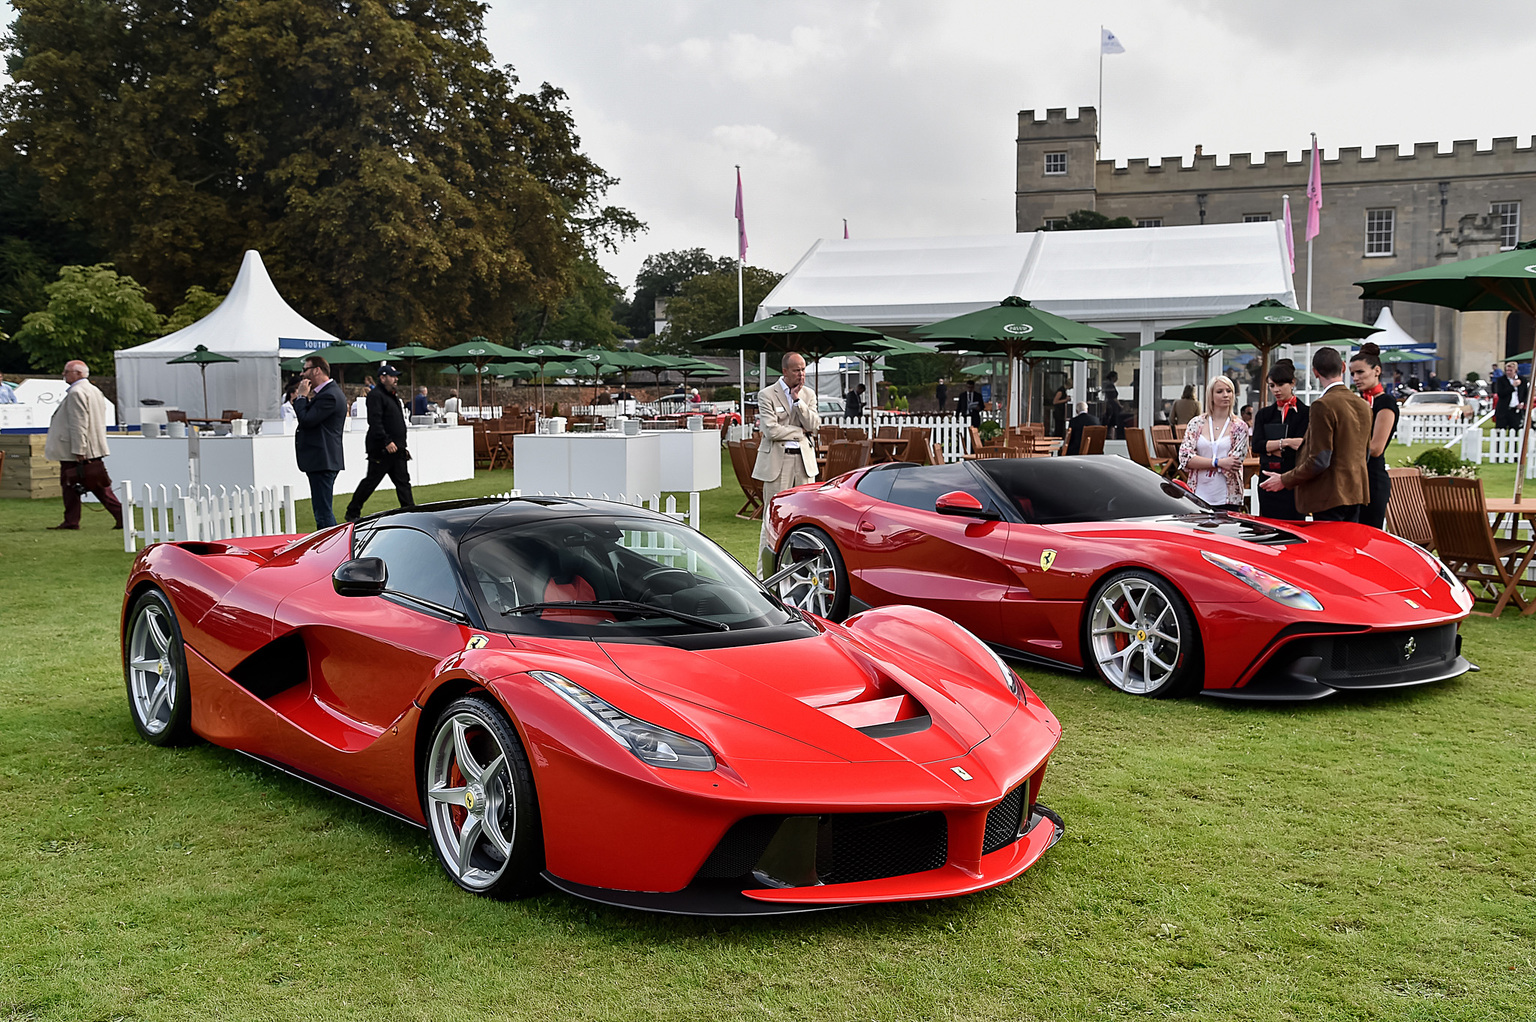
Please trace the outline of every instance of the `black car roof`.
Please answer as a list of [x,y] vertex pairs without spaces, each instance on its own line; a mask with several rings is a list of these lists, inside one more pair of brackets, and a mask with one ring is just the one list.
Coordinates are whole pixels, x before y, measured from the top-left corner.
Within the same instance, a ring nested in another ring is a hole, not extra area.
[[574,515],[622,515],[626,517],[653,517],[670,523],[674,520],[638,506],[592,498],[573,498],[550,496],[530,496],[511,498],[478,498],[419,505],[382,511],[363,520],[365,529],[386,524],[416,528],[450,542],[461,542],[471,534],[516,527]]

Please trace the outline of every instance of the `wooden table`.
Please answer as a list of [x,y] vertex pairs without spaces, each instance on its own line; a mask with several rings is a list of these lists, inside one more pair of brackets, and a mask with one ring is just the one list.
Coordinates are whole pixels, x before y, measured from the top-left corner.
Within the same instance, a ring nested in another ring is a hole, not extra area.
[[[1524,497],[1518,505],[1512,498],[1485,498],[1485,506],[1490,515],[1496,516],[1493,526],[1495,536],[1508,523],[1510,538],[1517,539],[1520,519],[1524,519],[1536,533],[1536,497]],[[1524,610],[1521,616],[1529,616],[1536,612],[1536,600],[1532,600]],[[1529,556],[1525,564],[1531,563]]]
[[872,447],[872,462],[885,462],[893,460],[899,452],[904,450],[908,443],[908,439],[900,437],[893,438],[887,437],[877,437],[871,439]]

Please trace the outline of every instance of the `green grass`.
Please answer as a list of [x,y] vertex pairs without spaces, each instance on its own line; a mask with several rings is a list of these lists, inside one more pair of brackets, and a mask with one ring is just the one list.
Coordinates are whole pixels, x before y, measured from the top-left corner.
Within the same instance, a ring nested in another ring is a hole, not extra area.
[[[605,910],[556,894],[500,905],[464,895],[442,877],[423,834],[213,747],[158,751],[138,740],[126,712],[115,629],[128,557],[102,514],[88,509],[81,533],[54,533],[58,503],[0,501],[0,810],[0,1019],[608,1019],[1525,1019],[1536,1015],[1536,801],[1532,669],[1536,623],[1514,617],[1468,622],[1465,649],[1484,671],[1426,689],[1291,708],[1135,700],[1073,675],[1023,671],[1066,728],[1043,796],[1067,821],[1067,836],[1028,874],[999,890],[952,901],[724,923]],[[745,562],[754,555],[757,525],[733,519],[735,485],[705,495],[704,526]],[[422,500],[494,492],[512,485],[506,472],[420,490]],[[1510,491],[1490,467],[1489,492]]]

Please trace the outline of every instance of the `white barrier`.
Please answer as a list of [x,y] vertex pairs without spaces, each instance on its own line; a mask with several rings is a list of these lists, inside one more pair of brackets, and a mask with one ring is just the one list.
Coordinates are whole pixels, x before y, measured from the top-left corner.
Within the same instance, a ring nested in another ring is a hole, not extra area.
[[211,541],[247,536],[282,535],[298,532],[292,487],[240,488],[230,491],[221,486],[217,495],[208,487],[193,487],[184,493],[182,486],[142,486],[142,499],[135,501],[132,481],[124,480],[119,483],[122,488],[124,552],[133,552],[137,546],[169,541]]
[[537,491],[526,492],[515,489],[510,491],[488,495],[493,499],[510,499],[540,496],[597,499],[612,501],[646,509],[666,515],[698,531],[700,503],[698,492],[689,492],[689,506],[684,510],[678,510],[676,495],[668,495],[663,502],[659,493],[648,496],[621,494],[616,495],[587,493],[557,493]]
[[[1478,464],[1485,462],[1500,464],[1518,464],[1521,439],[1521,430],[1492,430],[1485,433],[1479,428],[1468,428],[1459,438],[1462,459]],[[1527,457],[1525,478],[1536,478],[1536,443],[1533,443]],[[1447,448],[1454,446],[1454,442],[1443,445]]]
[[[951,415],[894,415],[875,412],[873,426],[919,427],[931,429],[930,442],[943,448],[945,463],[960,461],[965,455],[975,453],[970,449],[969,418]],[[858,417],[836,416],[821,416],[821,425],[870,430],[871,425],[870,416],[864,415]]]
[[1422,443],[1441,443],[1448,446],[1461,440],[1465,431],[1469,429],[1478,429],[1492,417],[1490,413],[1472,422],[1453,415],[1428,414],[1400,415],[1397,430],[1397,440],[1407,445]]

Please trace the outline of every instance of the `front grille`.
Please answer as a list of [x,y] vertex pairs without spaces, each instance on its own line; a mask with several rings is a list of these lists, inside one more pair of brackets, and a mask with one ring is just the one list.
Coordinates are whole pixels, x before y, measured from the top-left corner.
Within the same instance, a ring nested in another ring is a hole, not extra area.
[[1028,779],[1011,791],[995,806],[987,814],[983,848],[983,854],[989,854],[1007,846],[1018,838],[1022,825],[1029,784]]
[[747,876],[754,869],[768,844],[784,820],[784,816],[754,816],[739,820],[725,834],[697,874],[701,878],[730,878]]
[[947,822],[943,813],[930,811],[915,813],[836,814],[823,817],[818,832],[816,855],[817,874],[823,883],[841,883],[892,877],[939,868],[947,861]]
[[1349,637],[1334,642],[1330,666],[1337,675],[1343,677],[1362,677],[1397,672],[1423,665],[1445,661],[1455,656],[1456,624],[1449,624],[1439,627],[1406,632],[1383,633]]

